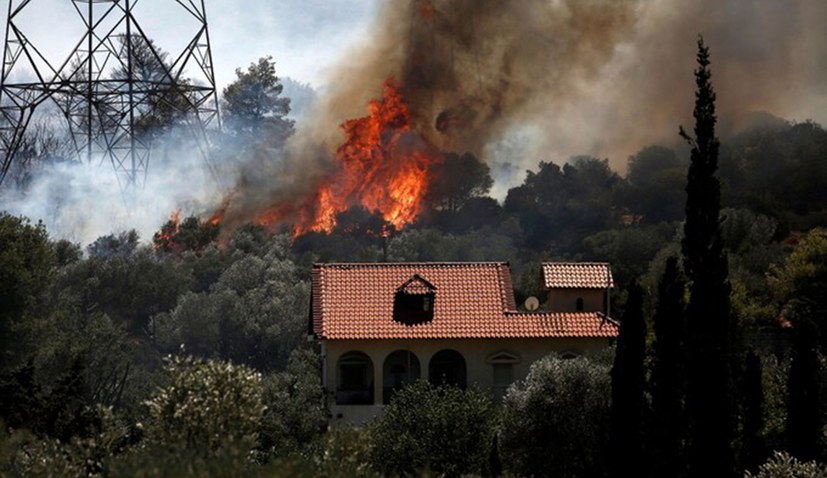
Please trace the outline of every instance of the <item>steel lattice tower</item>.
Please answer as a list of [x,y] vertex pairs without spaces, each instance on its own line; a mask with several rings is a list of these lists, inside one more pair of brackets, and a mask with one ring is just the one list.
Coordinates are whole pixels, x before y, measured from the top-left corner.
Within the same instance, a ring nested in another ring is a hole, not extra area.
[[[140,0],[62,0],[71,4],[76,15],[61,20],[79,22],[80,37],[65,39],[73,47],[67,56],[49,62],[42,49],[27,37],[26,13],[40,5],[40,9],[49,8],[40,0],[9,0],[0,89],[0,183],[6,175],[19,149],[33,114],[38,107],[51,100],[67,121],[73,144],[79,159],[89,161],[99,158],[112,163],[122,189],[143,186],[148,169],[152,142],[160,123],[182,125],[205,159],[208,160],[208,128],[220,126],[213,68],[204,0],[145,0],[173,5],[194,33],[183,48],[165,53],[144,31],[134,10]],[[178,32],[189,38],[189,32]]]

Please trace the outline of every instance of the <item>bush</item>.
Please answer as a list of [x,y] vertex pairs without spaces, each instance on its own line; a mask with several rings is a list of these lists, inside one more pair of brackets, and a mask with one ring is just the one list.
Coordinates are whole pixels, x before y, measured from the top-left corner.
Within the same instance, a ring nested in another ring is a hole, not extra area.
[[610,379],[608,366],[587,358],[563,359],[555,354],[534,362],[525,381],[511,386],[505,398],[500,442],[504,463],[515,474],[531,476],[580,477],[599,476],[603,469],[602,457],[606,456],[610,406]]
[[263,398],[267,408],[262,421],[260,436],[261,447],[264,452],[270,454],[284,454],[305,451],[307,447],[318,439],[327,424],[327,412],[322,406],[322,391],[320,373],[318,365],[320,358],[314,351],[298,347],[291,354],[286,371],[266,375],[263,381]]
[[396,393],[384,413],[373,425],[370,431],[372,446],[370,457],[372,465],[384,475],[412,475],[428,468],[435,473],[450,476],[465,474],[479,474],[484,472],[493,438],[496,420],[495,409],[489,394],[475,389],[464,390],[450,386],[434,386],[425,381],[421,380]]
[[189,357],[173,357],[167,359],[166,369],[171,379],[171,385],[158,390],[154,397],[146,403],[149,408],[151,422],[147,428],[147,435],[150,445],[154,443],[180,449],[199,450],[210,455],[224,448],[235,448],[248,452],[258,444],[258,429],[264,410],[261,395],[261,375],[246,367],[214,360],[202,361]]
[[818,463],[814,461],[803,463],[799,461],[785,452],[780,452],[776,451],[770,459],[759,468],[758,472],[755,476],[749,472],[744,473],[745,478],[827,478],[827,466]]

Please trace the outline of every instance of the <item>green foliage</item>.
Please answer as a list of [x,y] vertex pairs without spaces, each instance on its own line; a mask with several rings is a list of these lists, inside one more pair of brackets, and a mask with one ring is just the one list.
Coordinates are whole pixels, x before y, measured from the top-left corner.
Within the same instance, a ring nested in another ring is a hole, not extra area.
[[370,477],[381,476],[371,468],[371,442],[370,431],[363,428],[347,427],[339,427],[329,430],[323,437],[323,449],[316,455],[316,460],[318,472],[321,476],[346,478],[353,477]]
[[372,446],[369,458],[374,468],[386,475],[415,475],[427,469],[441,475],[456,476],[471,474],[480,474],[485,470],[493,437],[496,418],[492,401],[488,394],[474,389],[464,390],[450,386],[434,386],[423,379],[396,393],[383,415],[376,420],[370,432]]
[[149,422],[146,426],[146,438],[150,443],[209,455],[223,449],[238,447],[243,452],[252,450],[258,443],[258,428],[265,409],[261,395],[261,375],[244,366],[213,360],[202,361],[191,357],[169,357],[165,366],[171,384],[159,389],[146,404],[149,411]]
[[626,200],[634,214],[641,215],[644,222],[648,224],[653,224],[662,221],[676,221],[683,218],[685,199],[685,194],[683,190],[686,180],[686,162],[678,158],[672,150],[659,146],[647,146],[634,155],[629,157],[627,178],[629,187]]
[[657,303],[652,320],[655,335],[650,382],[652,409],[649,438],[649,445],[653,458],[652,463],[654,476],[679,476],[684,468],[683,442],[685,435],[685,423],[683,415],[683,403],[685,388],[684,362],[685,358],[684,340],[685,322],[685,281],[680,271],[677,258],[673,256],[667,259],[665,270],[659,282]]
[[470,153],[459,155],[455,153],[447,153],[444,157],[444,161],[436,166],[431,172],[435,178],[429,185],[426,200],[433,208],[444,211],[457,212],[472,198],[486,195],[493,185],[489,166]]
[[806,234],[781,266],[772,267],[767,281],[775,293],[784,317],[794,321],[798,318],[808,318],[813,320],[821,338],[820,346],[822,351],[826,350],[827,344],[827,277],[827,229],[817,228]]
[[612,459],[611,474],[618,477],[637,476],[645,474],[643,455],[643,423],[644,413],[647,405],[644,393],[646,377],[644,362],[646,354],[646,325],[643,315],[643,290],[633,281],[620,326],[614,362],[611,372],[612,407],[611,414],[611,441]]
[[802,462],[785,452],[781,452],[775,451],[773,455],[766,463],[762,464],[756,474],[746,472],[743,478],[827,478],[827,466],[814,461]]
[[533,363],[525,381],[511,386],[506,396],[499,442],[505,467],[519,476],[545,476],[566,478],[601,476],[605,468],[605,459],[608,449],[611,385],[610,387],[609,365],[584,357],[565,359],[552,355]]
[[40,438],[26,431],[15,430],[7,437],[0,437],[0,475],[5,476],[36,477],[59,477],[88,476],[93,477],[108,476],[110,460],[135,440],[135,436],[140,434],[139,430],[125,423],[114,415],[111,408],[99,406],[85,412],[94,417],[90,427],[81,435],[75,435],[64,441],[46,437]]
[[519,227],[511,223],[502,225],[496,230],[485,228],[459,235],[445,234],[435,229],[413,229],[404,231],[390,240],[388,246],[388,259],[392,261],[502,261],[511,260],[516,262],[519,252],[512,235],[506,231],[510,226]]
[[209,292],[183,294],[174,310],[155,316],[152,321],[158,343],[164,350],[171,351],[183,344],[189,352],[202,357],[215,357],[245,364],[262,371],[283,368],[291,351],[303,340],[302,332],[306,326],[306,316],[309,305],[309,283],[298,278],[299,273],[291,261],[277,258],[279,253],[275,250],[262,256],[248,255],[233,262],[210,288]]
[[139,243],[139,234],[133,229],[128,231],[124,231],[118,234],[111,234],[99,237],[87,247],[87,252],[90,257],[99,258],[106,258],[114,256],[119,256],[128,257],[135,253]]
[[554,244],[566,251],[571,248],[582,238],[619,223],[619,212],[615,207],[614,200],[622,179],[608,167],[608,161],[589,157],[575,157],[561,168],[554,163],[540,162],[538,172],[528,171],[524,184],[509,190],[505,202],[505,210],[519,220],[526,235],[526,245],[531,248],[539,248]]
[[821,366],[818,350],[818,331],[810,315],[797,318],[795,328],[795,342],[788,382],[788,392],[786,434],[788,450],[796,457],[804,460],[817,459],[825,455],[825,417],[821,400],[822,381]]
[[159,232],[155,233],[153,237],[153,246],[157,251],[180,253],[184,251],[200,252],[209,246],[217,238],[219,231],[219,225],[207,221],[203,221],[193,215],[178,223],[177,219],[171,219],[164,224]]
[[633,277],[640,277],[645,273],[649,263],[661,249],[667,245],[675,236],[676,227],[674,223],[661,223],[653,226],[634,226],[604,230],[583,239],[582,256],[584,260],[593,261],[606,261],[610,263],[616,282],[627,285]]
[[697,56],[698,67],[695,71],[696,89],[694,138],[690,138],[681,128],[681,135],[692,145],[691,158],[687,182],[686,219],[684,226],[683,255],[684,269],[690,281],[690,297],[687,309],[687,415],[689,426],[688,468],[690,477],[718,476],[722,478],[734,476],[735,470],[734,440],[735,436],[735,414],[732,373],[734,346],[735,322],[731,313],[727,258],[723,251],[719,222],[720,206],[720,183],[717,176],[719,141],[715,134],[715,93],[711,84],[709,51],[700,37]]
[[19,365],[27,352],[23,346],[27,344],[28,324],[23,320],[26,315],[31,313],[39,297],[46,288],[52,277],[54,260],[52,250],[45,227],[42,223],[31,225],[28,220],[3,213],[0,216],[0,305],[0,373],[4,373],[12,367]]
[[762,363],[760,356],[752,349],[747,356],[743,379],[743,401],[742,454],[741,465],[747,470],[755,470],[762,461],[766,458],[765,441],[763,433],[765,427],[764,392]]
[[189,275],[173,263],[158,259],[149,247],[137,247],[133,252],[91,257],[86,260],[76,262],[60,270],[53,285],[52,294],[55,303],[62,303],[61,307],[69,307],[81,311],[95,310],[106,314],[116,323],[124,326],[129,333],[136,334],[151,332],[148,327],[151,316],[171,309],[175,304],[179,295],[189,288]]
[[263,383],[263,401],[267,408],[261,423],[260,439],[262,451],[269,454],[283,454],[296,451],[300,451],[318,439],[327,424],[327,411],[322,408],[322,393],[320,371],[320,357],[313,351],[297,347],[291,354],[286,371],[265,375]]
[[245,142],[259,143],[265,140],[278,145],[282,144],[293,133],[293,121],[284,118],[290,111],[290,100],[280,96],[283,88],[275,72],[275,62],[270,55],[250,64],[246,72],[236,68],[236,80],[224,89],[222,98],[225,125],[240,142],[242,149],[246,148]]

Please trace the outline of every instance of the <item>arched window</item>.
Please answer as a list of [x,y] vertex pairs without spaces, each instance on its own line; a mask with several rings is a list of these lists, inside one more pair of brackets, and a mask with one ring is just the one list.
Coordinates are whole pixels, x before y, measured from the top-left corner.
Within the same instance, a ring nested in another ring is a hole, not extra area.
[[383,403],[386,404],[390,403],[391,398],[395,392],[401,389],[408,384],[420,378],[420,363],[416,355],[409,351],[399,350],[390,354],[385,360],[383,366]]
[[459,352],[450,349],[446,349],[435,354],[431,359],[429,365],[429,381],[433,384],[437,385],[444,384],[455,385],[465,389],[467,384],[466,363],[463,357]]
[[370,358],[364,352],[353,351],[342,355],[337,362],[337,376],[336,403],[341,405],[374,404],[373,389],[373,364]]
[[583,311],[584,309],[584,301],[582,297],[578,297],[576,300],[576,311]]

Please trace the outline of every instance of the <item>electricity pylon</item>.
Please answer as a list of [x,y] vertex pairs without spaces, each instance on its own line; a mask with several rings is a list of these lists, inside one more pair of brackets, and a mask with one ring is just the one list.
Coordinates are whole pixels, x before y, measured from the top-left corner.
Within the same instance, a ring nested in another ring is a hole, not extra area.
[[174,51],[160,48],[146,33],[138,21],[142,14],[134,9],[140,0],[64,0],[75,11],[62,21],[74,21],[79,32],[77,37],[60,39],[72,48],[67,55],[52,59],[43,46],[30,39],[29,29],[33,30],[49,7],[43,0],[9,0],[0,89],[0,183],[6,175],[20,147],[35,110],[46,102],[53,102],[67,122],[75,152],[80,160],[111,162],[122,190],[143,186],[149,165],[152,142],[160,130],[173,124],[183,126],[209,164],[207,129],[220,126],[212,59],[204,0],[147,0],[143,3],[173,5],[178,19],[165,18],[181,26],[177,33],[191,39],[183,47]]

